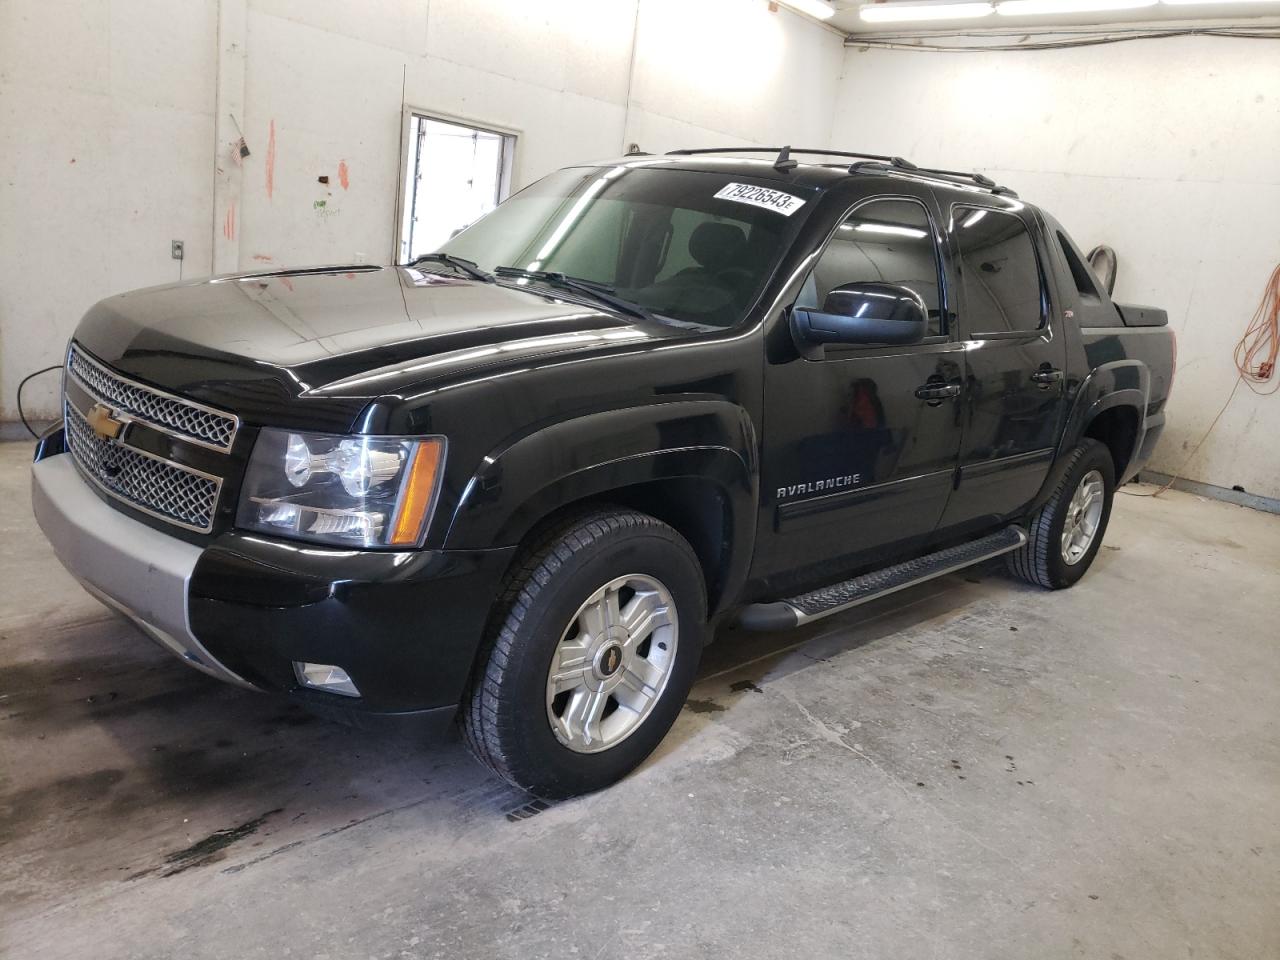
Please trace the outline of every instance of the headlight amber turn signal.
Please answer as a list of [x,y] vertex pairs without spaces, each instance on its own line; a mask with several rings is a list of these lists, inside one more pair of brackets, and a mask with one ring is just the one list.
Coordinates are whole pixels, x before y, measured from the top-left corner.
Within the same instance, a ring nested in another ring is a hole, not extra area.
[[338,545],[366,547],[414,547],[421,544],[433,510],[443,466],[446,441],[440,437],[416,438],[337,436],[265,429],[260,432],[245,477],[237,518],[237,526],[279,536]]

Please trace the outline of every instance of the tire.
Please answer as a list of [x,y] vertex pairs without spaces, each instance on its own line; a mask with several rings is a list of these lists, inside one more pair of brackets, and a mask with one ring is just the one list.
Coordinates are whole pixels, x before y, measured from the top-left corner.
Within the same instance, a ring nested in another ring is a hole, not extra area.
[[464,738],[477,758],[499,776],[541,798],[560,799],[597,790],[616,782],[638,766],[664,738],[682,708],[695,675],[706,630],[706,599],[701,567],[690,545],[672,528],[650,516],[626,509],[602,509],[572,518],[537,537],[505,579],[460,717]]
[[[1114,465],[1108,448],[1096,440],[1085,439],[1068,454],[1067,467],[1046,503],[1031,517],[1028,526],[1029,540],[1022,548],[1006,555],[1006,566],[1011,574],[1032,584],[1051,589],[1062,589],[1072,586],[1087,572],[1102,544],[1113,503],[1115,482]],[[1096,484],[1098,478],[1102,485],[1100,509],[1087,544],[1078,539],[1073,541],[1070,551],[1064,541],[1064,533],[1081,501],[1075,499],[1087,479]]]

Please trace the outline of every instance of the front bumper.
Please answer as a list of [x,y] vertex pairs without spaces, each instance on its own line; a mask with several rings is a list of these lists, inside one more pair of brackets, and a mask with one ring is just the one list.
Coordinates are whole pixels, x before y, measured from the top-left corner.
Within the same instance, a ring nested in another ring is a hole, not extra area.
[[[218,678],[250,688],[286,693],[325,715],[357,722],[376,716],[410,720],[415,715],[447,722],[465,690],[498,586],[515,550],[388,552],[324,548],[234,531],[217,537],[206,547],[186,543],[145,525],[108,505],[80,476],[69,455],[59,454],[38,461],[33,468],[33,503],[39,523],[66,568],[97,597],[122,612],[184,661]],[[356,699],[299,687],[293,662],[325,663],[343,667],[362,694]]]
[[63,565],[91,594],[135,623],[147,635],[193,667],[217,678],[252,690],[255,686],[217,660],[199,641],[190,629],[188,602],[190,580],[202,552],[200,548],[155,531],[107,505],[81,477],[68,453],[37,461],[32,468],[32,502],[36,519]]

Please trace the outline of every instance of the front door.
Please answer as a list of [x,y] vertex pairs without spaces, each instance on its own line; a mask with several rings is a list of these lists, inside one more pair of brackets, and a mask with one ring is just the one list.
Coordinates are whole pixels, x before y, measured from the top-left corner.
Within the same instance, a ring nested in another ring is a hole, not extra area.
[[787,589],[787,581],[814,584],[838,580],[857,567],[887,564],[921,545],[935,529],[950,493],[959,449],[963,352],[950,331],[934,199],[927,189],[904,183],[900,196],[867,198],[853,205],[838,222],[802,288],[795,306],[820,308],[829,290],[848,283],[874,281],[904,285],[920,295],[929,309],[930,332],[922,343],[906,346],[859,347],[827,345],[823,359],[802,359],[786,337],[769,337],[766,363],[760,546],[754,574],[776,588]]
[[958,280],[960,333],[966,350],[965,424],[958,483],[940,526],[954,533],[980,529],[1022,514],[1044,483],[1053,460],[1064,404],[1065,341],[1053,315],[1046,276],[1032,233],[1036,226],[1021,204],[995,197],[951,203],[948,212],[948,228]]

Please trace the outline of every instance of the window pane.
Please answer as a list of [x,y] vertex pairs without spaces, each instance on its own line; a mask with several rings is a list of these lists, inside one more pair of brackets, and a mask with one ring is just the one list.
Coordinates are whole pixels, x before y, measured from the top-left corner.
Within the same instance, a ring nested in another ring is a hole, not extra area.
[[[618,295],[667,317],[727,327],[743,319],[807,211],[804,207],[793,215],[716,196],[732,179],[724,174],[620,166],[612,168],[576,168],[556,172],[522,191],[443,245],[441,251],[472,260],[490,271],[499,265],[556,272],[610,286]],[[812,194],[807,187],[789,187],[796,196]]]
[[455,123],[415,115],[411,129],[410,157],[413,164],[406,197],[407,259],[432,251],[458,231],[494,209],[500,198],[507,136]]
[[931,224],[922,204],[903,200],[878,200],[862,205],[839,227],[816,265],[796,305],[820,310],[830,290],[846,284],[860,282],[883,282],[905,286],[920,295],[928,308],[930,337],[946,332],[940,302],[939,261]]
[[965,296],[965,308],[970,334],[1033,331],[1042,327],[1044,316],[1041,280],[1033,243],[1022,221],[1014,215],[987,209],[956,207],[954,217]]

